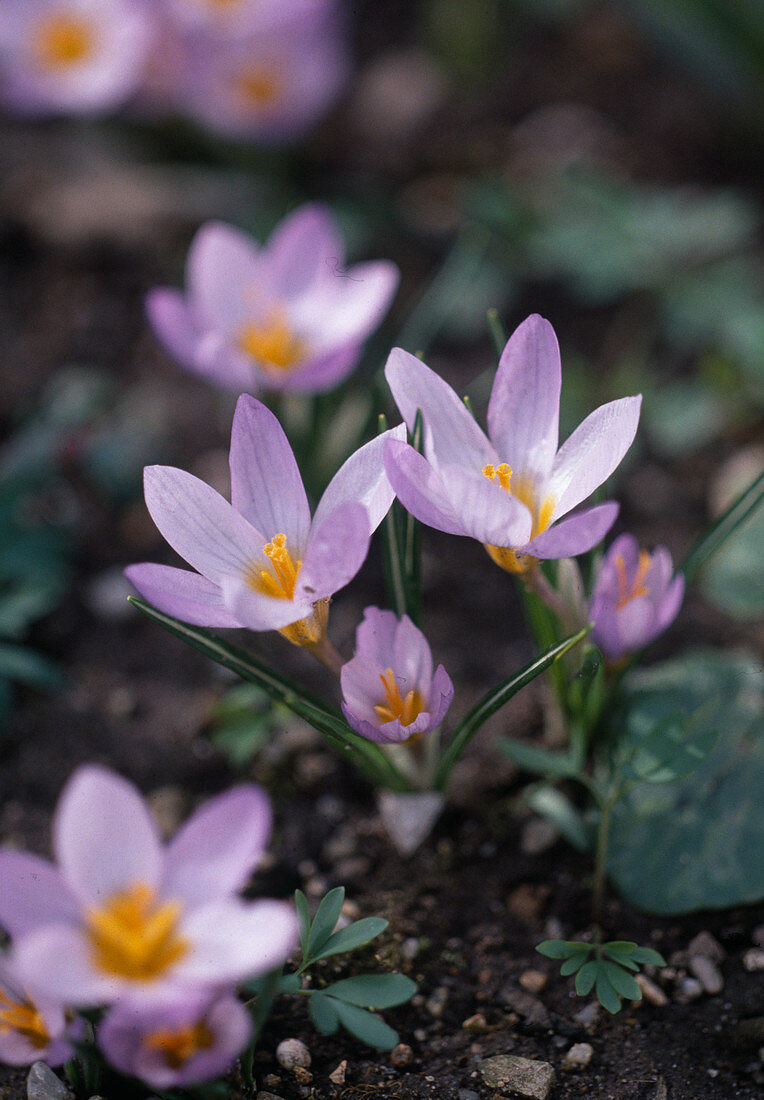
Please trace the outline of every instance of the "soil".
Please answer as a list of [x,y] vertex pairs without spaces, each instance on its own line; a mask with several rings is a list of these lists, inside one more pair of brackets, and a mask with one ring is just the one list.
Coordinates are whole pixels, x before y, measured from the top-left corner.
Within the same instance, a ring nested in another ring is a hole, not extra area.
[[[517,801],[523,780],[492,748],[497,732],[532,737],[541,730],[545,690],[536,681],[484,730],[456,775],[452,804],[415,858],[401,862],[381,829],[371,789],[299,725],[281,732],[257,760],[251,774],[272,792],[276,815],[271,864],[256,878],[255,892],[284,897],[300,886],[314,899],[328,886],[345,885],[352,915],[384,915],[391,922],[375,953],[359,954],[355,969],[397,969],[417,979],[416,1002],[384,1013],[411,1053],[373,1054],[345,1034],[322,1038],[312,1029],[302,1004],[281,1000],[263,1034],[255,1065],[258,1086],[288,1100],[471,1100],[488,1097],[477,1066],[492,1054],[511,1053],[549,1062],[558,1070],[552,1100],[586,1096],[609,1100],[694,1100],[759,1097],[762,1082],[758,1048],[740,1045],[739,1022],[762,1014],[763,984],[741,961],[764,914],[751,908],[656,920],[611,897],[604,922],[618,937],[652,945],[670,960],[701,930],[711,931],[725,949],[723,991],[683,1005],[673,1000],[674,982],[663,976],[669,1004],[628,1006],[615,1018],[601,1010],[582,1023],[583,1002],[533,946],[548,935],[576,938],[588,931],[590,862],[559,841],[538,855],[523,854],[527,818]],[[77,518],[72,589],[61,607],[37,627],[31,641],[61,664],[71,686],[52,697],[22,691],[11,727],[0,744],[0,841],[47,854],[51,812],[65,778],[84,761],[106,762],[139,784],[169,828],[184,817],[196,801],[238,779],[206,737],[211,705],[229,682],[216,669],[137,614],[104,609],[93,596],[93,582],[132,560],[171,560],[137,496],[119,501],[104,494],[77,458],[86,440],[70,439],[61,475]],[[169,461],[211,478],[224,462],[232,405],[173,368],[146,332],[141,306],[144,291],[167,277],[168,254],[180,258],[195,225],[184,215],[163,218],[150,234],[52,235],[32,213],[32,199],[64,162],[67,136],[57,129],[31,134],[6,125],[3,155],[17,175],[3,193],[0,329],[5,347],[0,386],[0,422],[8,430],[65,363],[95,364],[113,379],[118,396],[136,410],[148,394],[163,426],[145,461]],[[401,186],[436,168],[467,134],[488,139],[554,98],[574,98],[600,111],[638,176],[665,180],[714,179],[719,144],[714,105],[698,109],[698,87],[667,67],[642,44],[636,56],[628,53],[629,29],[604,18],[533,38],[519,72],[511,77],[504,102],[476,99],[407,156],[343,145],[338,131],[327,132],[333,172],[364,175],[375,162],[374,186]],[[488,563],[480,546],[428,532],[425,536],[425,626],[436,655],[457,682],[456,717],[489,686],[532,654],[512,582]],[[624,478],[622,525],[681,556],[705,521],[708,479],[738,438],[663,467],[673,507],[658,518],[641,497],[650,454]],[[729,621],[692,593],[677,625],[650,652],[657,659],[686,643],[755,646],[755,630]],[[356,582],[335,601],[330,629],[336,646],[348,655],[363,606],[385,600],[374,554]],[[329,676],[281,639],[271,636],[241,640],[318,691],[333,692]],[[544,312],[561,320],[565,338],[599,344],[606,322],[593,311],[581,318],[562,294],[545,288]],[[466,382],[488,362],[488,346],[476,352],[439,344],[430,360],[450,378]],[[275,1062],[275,1045],[285,1036],[302,1037],[312,1052],[312,1080],[300,1082]],[[430,261],[422,241],[403,248],[404,305],[415,297],[418,277]],[[576,1042],[590,1042],[594,1053],[586,1069],[563,1072],[564,1053]],[[0,1068],[0,1098],[24,1096],[24,1071]],[[366,14],[361,49],[399,44]],[[570,60],[592,51],[595,30],[599,65],[574,67]],[[629,81],[618,97],[610,95],[626,56]],[[319,982],[344,974],[341,964],[322,966]],[[528,970],[541,972],[537,992],[528,992]],[[27,165],[27,192],[19,192],[19,164]],[[328,1078],[346,1060],[344,1085]]]

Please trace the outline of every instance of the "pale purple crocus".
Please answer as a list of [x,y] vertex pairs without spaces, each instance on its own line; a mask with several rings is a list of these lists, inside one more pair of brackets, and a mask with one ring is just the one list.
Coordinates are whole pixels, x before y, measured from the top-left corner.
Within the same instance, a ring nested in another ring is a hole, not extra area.
[[685,584],[682,574],[673,575],[672,558],[666,547],[657,547],[652,554],[640,548],[636,538],[629,534],[623,534],[616,539],[610,547],[601,566],[593,589],[588,618],[594,623],[590,638],[598,645],[609,664],[615,664],[652,641],[674,621],[682,604]]
[[433,672],[432,654],[425,636],[405,614],[400,621],[394,612],[370,607],[364,610],[364,619],[357,629],[355,656],[341,668],[342,710],[350,726],[364,737],[379,743],[403,743],[415,740],[437,728],[443,720],[453,698],[454,687],[442,664]]
[[177,362],[211,382],[239,393],[267,389],[314,393],[335,387],[357,365],[364,342],[386,313],[400,279],[397,267],[387,260],[362,263],[346,268],[344,245],[338,225],[328,209],[316,204],[299,207],[278,225],[266,245],[260,248],[252,238],[231,226],[214,222],[203,225],[193,240],[186,263],[186,294],[171,288],[156,288],[147,298],[147,313],[157,336]]
[[150,466],[145,471],[145,498],[150,514],[168,543],[198,572],[147,563],[129,567],[125,573],[144,598],[163,611],[192,624],[215,627],[243,627],[257,631],[278,630],[294,644],[316,649],[325,638],[329,599],[356,575],[367,555],[370,538],[392,504],[393,493],[384,472],[383,450],[387,440],[406,438],[403,424],[382,434],[356,451],[344,464],[326,488],[312,519],[305,490],[292,450],[276,417],[258,400],[243,394],[239,399],[233,421],[230,456],[232,504],[193,475],[172,467]]
[[243,1005],[231,994],[192,991],[181,998],[149,1004],[127,1000],[119,1003],[106,1014],[97,1031],[98,1045],[108,1062],[123,1074],[137,1078],[156,1089],[182,1088],[220,1076],[229,1070],[233,1062],[249,1043],[252,1033],[251,1019]]
[[63,1004],[43,995],[31,995],[8,957],[0,958],[0,1063],[11,1065],[29,1065],[39,1059],[55,1067],[73,1056],[73,1048],[69,1040],[69,1027]]
[[182,27],[192,30],[221,35],[271,31],[276,28],[287,26],[316,26],[316,21],[331,15],[336,7],[336,0],[165,0],[166,9]]
[[591,549],[603,538],[617,517],[618,505],[611,501],[568,515],[612,474],[635,439],[642,396],[628,397],[608,403],[591,413],[558,450],[558,431],[561,372],[559,349],[551,324],[533,314],[511,336],[501,357],[488,406],[487,436],[448,384],[415,357],[397,348],[390,354],[385,373],[399,409],[411,432],[419,408],[423,412],[424,456],[405,443],[392,441],[386,446],[385,465],[391,484],[404,507],[423,523],[445,532],[472,537],[483,543],[492,559],[508,572],[525,573],[534,568],[536,560],[576,556]]
[[154,821],[135,787],[114,773],[92,765],[76,770],[61,795],[52,825],[55,866],[35,856],[17,852],[0,852],[0,923],[13,938],[13,962],[20,979],[31,992],[71,1006],[108,1005],[126,997],[149,1002],[201,989],[220,988],[269,971],[283,962],[296,940],[296,917],[290,905],[269,899],[245,904],[237,896],[262,856],[271,825],[268,797],[258,788],[244,784],[202,805],[165,848]]
[[102,114],[123,104],[139,87],[153,38],[154,25],[146,5],[125,0],[3,0],[0,22],[0,97],[5,105],[19,113],[31,116],[54,114]]

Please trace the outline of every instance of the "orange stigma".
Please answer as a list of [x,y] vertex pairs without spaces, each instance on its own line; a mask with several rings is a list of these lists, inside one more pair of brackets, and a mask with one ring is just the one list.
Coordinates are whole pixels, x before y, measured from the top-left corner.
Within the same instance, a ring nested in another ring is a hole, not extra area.
[[180,904],[172,901],[158,903],[155,890],[147,884],[138,882],[127,890],[114,894],[102,908],[90,910],[87,915],[88,938],[91,946],[93,963],[99,971],[108,975],[135,981],[153,981],[163,976],[177,962],[187,954],[190,945],[178,934],[177,928],[181,909]]
[[0,988],[0,1035],[14,1032],[20,1035],[28,1041],[34,1049],[41,1050],[48,1046],[50,1042],[50,1036],[43,1017],[31,1001],[15,1001],[10,998]]
[[651,555],[645,550],[641,550],[639,554],[638,566],[631,587],[628,583],[624,559],[621,555],[617,555],[614,560],[618,578],[618,596],[615,610],[620,610],[634,599],[650,593],[644,582],[652,564]]
[[266,369],[279,373],[291,370],[306,357],[306,344],[292,332],[288,325],[285,311],[275,308],[268,315],[264,323],[246,325],[239,334],[239,345],[246,354],[261,362]]
[[236,76],[233,83],[233,90],[246,105],[256,108],[266,108],[279,100],[283,87],[283,80],[280,75],[271,68],[253,66],[240,71]]
[[293,599],[297,579],[302,563],[299,559],[294,564],[286,543],[286,535],[279,533],[263,547],[263,552],[270,561],[273,572],[253,566],[247,577],[247,583],[255,590],[280,599]]
[[382,723],[386,723],[398,719],[403,726],[410,726],[425,708],[425,703],[420,693],[415,690],[410,690],[403,699],[401,695],[393,670],[389,667],[384,674],[380,673],[380,677],[384,690],[384,702],[374,706],[375,713]]
[[175,1070],[182,1068],[194,1055],[211,1047],[214,1041],[214,1036],[203,1019],[192,1025],[179,1028],[164,1028],[148,1034],[144,1038],[144,1044],[149,1050],[161,1052],[168,1068]]
[[[522,475],[515,476],[514,483],[511,488],[513,473],[508,463],[502,463],[496,467],[489,463],[482,470],[483,475],[491,481],[496,481],[500,488],[516,498],[528,508],[532,517],[531,540],[550,526],[556,504],[552,497],[546,496],[540,503],[536,497],[535,487],[531,479]],[[537,559],[530,555],[518,554],[511,548],[485,544],[485,548],[493,561],[506,571],[517,574],[528,573],[535,565]]]
[[94,44],[93,36],[86,22],[67,14],[52,14],[38,24],[35,46],[35,51],[39,61],[46,69],[66,69],[77,65],[92,53]]

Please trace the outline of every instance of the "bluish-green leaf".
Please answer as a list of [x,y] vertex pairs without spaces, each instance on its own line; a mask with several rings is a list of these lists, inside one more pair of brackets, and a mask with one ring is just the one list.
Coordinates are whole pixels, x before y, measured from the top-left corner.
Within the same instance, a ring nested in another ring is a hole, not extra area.
[[661,954],[653,949],[642,947],[636,947],[631,954],[631,958],[639,965],[646,965],[665,966],[665,960]]
[[590,992],[594,985],[598,975],[598,960],[592,959],[586,963],[577,973],[575,981],[575,988],[578,995],[585,996]]
[[568,957],[562,964],[560,971],[561,976],[566,977],[571,975],[581,968],[581,966],[585,963],[589,956],[589,951],[582,951]]
[[598,961],[596,975],[596,995],[601,1005],[611,1014],[617,1014],[621,1008],[621,1001],[619,996],[611,981],[608,973],[605,968],[608,964]]
[[309,1000],[309,1012],[314,1024],[319,1031],[325,1034],[332,1034],[336,1032],[339,1024],[339,1017],[336,1006],[340,1003],[321,993],[314,993]]
[[339,918],[345,896],[345,887],[336,887],[328,892],[322,900],[314,918],[311,927],[305,954],[307,960],[316,958],[331,936]]
[[612,986],[619,995],[629,1000],[637,1001],[642,999],[642,991],[633,977],[618,963],[602,959],[599,965],[606,975]]
[[552,752],[534,745],[508,738],[504,738],[499,741],[499,748],[516,766],[524,770],[551,778],[564,778],[575,774],[575,769],[567,754],[558,752]]
[[593,945],[583,943],[579,941],[546,940],[535,947],[536,951],[549,958],[556,959],[562,959],[567,958],[581,951],[590,952],[593,950]]
[[581,814],[567,796],[552,786],[545,784],[529,787],[523,794],[524,801],[537,813],[551,822],[564,838],[573,846],[582,852],[588,850],[591,845],[590,832]]
[[417,988],[416,983],[406,976],[399,974],[369,974],[356,976],[336,982],[326,988],[325,993],[351,1004],[372,1009],[382,1009],[392,1007],[407,1002],[414,994]]
[[26,647],[0,643],[0,674],[16,681],[48,691],[60,690],[65,685],[65,678],[60,669],[47,658]]
[[368,1045],[381,1050],[391,1050],[398,1042],[398,1033],[364,1009],[338,1000],[332,1000],[333,1007],[340,1021],[347,1030],[357,1038]]
[[295,902],[298,919],[299,931],[301,950],[305,960],[307,957],[307,950],[311,924],[309,910],[306,895],[298,888],[295,892]]
[[388,922],[381,918],[364,918],[341,929],[333,934],[318,953],[313,957],[317,960],[326,958],[333,955],[350,951],[367,944],[387,928]]

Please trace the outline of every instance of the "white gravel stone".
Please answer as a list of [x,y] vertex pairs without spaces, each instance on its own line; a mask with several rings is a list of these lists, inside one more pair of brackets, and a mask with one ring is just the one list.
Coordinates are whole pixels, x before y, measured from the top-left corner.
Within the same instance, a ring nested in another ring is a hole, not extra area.
[[292,1071],[298,1068],[306,1069],[310,1067],[312,1061],[310,1052],[306,1045],[299,1039],[289,1038],[280,1042],[276,1050],[276,1057],[278,1062],[284,1069]]
[[747,951],[743,958],[743,962],[746,969],[750,972],[764,970],[764,949],[755,948]]
[[645,975],[640,973],[634,976],[636,981],[642,991],[644,1000],[653,1005],[659,1007],[666,1006],[668,999],[662,988]]
[[27,1100],[72,1100],[72,1094],[64,1084],[43,1061],[38,1061],[31,1066],[27,1078]]
[[690,971],[698,980],[707,994],[714,995],[720,993],[725,985],[721,972],[715,962],[707,956],[698,955],[690,958],[689,967]]
[[590,1062],[594,1053],[593,1048],[589,1043],[575,1043],[568,1051],[564,1057],[562,1064],[563,1070],[574,1070],[585,1068]]

